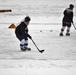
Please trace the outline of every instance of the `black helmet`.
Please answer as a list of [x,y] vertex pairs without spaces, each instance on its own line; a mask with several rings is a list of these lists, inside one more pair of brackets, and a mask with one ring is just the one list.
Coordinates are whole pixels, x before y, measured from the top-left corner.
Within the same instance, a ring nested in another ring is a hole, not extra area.
[[73,8],[75,6],[72,4],[70,4],[70,8]]
[[31,20],[32,19],[28,16],[26,16],[24,20],[26,22]]

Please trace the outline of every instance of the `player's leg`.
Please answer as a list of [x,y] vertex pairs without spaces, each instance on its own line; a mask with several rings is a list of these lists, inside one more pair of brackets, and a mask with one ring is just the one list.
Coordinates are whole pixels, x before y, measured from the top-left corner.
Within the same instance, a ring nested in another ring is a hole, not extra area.
[[65,29],[66,25],[67,24],[62,22],[62,26],[61,31],[59,35],[62,36],[63,36],[63,33]]

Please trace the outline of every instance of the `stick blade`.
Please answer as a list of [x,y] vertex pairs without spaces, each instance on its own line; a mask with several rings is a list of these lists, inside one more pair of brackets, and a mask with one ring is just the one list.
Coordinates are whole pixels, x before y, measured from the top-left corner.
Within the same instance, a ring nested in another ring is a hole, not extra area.
[[45,50],[40,50],[41,53],[45,52],[43,51]]

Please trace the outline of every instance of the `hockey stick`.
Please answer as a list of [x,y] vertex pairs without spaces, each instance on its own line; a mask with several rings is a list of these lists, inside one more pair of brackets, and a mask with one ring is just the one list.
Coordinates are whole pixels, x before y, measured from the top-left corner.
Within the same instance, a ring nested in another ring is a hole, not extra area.
[[74,28],[75,28],[76,31],[76,28],[74,24],[75,23],[72,23]]
[[41,53],[45,51],[43,50],[39,50],[39,49],[33,40],[34,39],[31,39],[34,45],[35,45],[39,52],[41,52]]

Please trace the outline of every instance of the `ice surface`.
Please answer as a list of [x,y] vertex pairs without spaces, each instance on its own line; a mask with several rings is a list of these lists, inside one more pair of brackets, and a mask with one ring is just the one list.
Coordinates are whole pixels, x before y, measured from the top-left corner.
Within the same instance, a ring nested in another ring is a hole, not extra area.
[[[69,3],[73,3],[75,5],[74,14],[75,12],[76,13],[76,6],[75,0],[66,0],[68,1],[62,0],[52,0],[54,1],[48,0],[27,0],[0,0],[0,9],[12,9],[12,12],[4,13],[0,13],[0,75],[36,75],[76,75],[76,39],[76,32],[73,26],[72,25],[71,32],[71,36],[65,36],[66,31],[64,32],[64,36],[62,37],[59,36],[63,14],[62,13],[65,8],[68,7]],[[28,28],[29,28],[29,33],[33,38],[33,39],[39,48],[39,49],[43,49],[46,50],[42,53],[38,52],[38,51],[30,39],[29,42],[29,47],[31,47],[32,51],[26,52],[21,52],[19,46],[20,41],[16,38],[15,33],[14,34],[15,29],[11,29],[7,28],[13,23],[16,25],[17,25],[23,20],[26,15],[29,15],[31,18],[32,19]],[[76,14],[75,15],[74,18],[75,25],[76,24],[75,19],[76,21]]]

